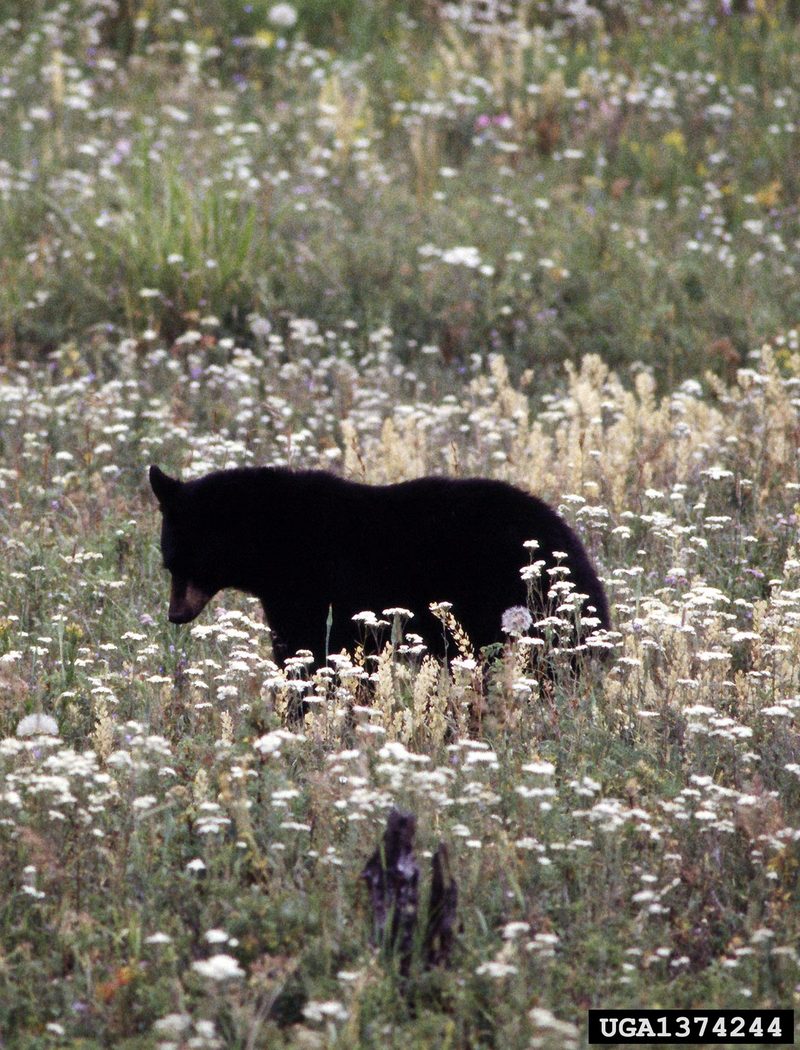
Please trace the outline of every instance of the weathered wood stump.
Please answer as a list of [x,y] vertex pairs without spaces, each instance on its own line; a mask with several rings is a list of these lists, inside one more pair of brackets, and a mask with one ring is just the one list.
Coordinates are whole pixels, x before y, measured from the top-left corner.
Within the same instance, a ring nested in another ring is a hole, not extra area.
[[[412,961],[414,934],[418,917],[420,870],[413,851],[416,819],[413,813],[393,809],[389,814],[381,845],[377,847],[362,871],[362,877],[368,885],[373,918],[373,944],[397,949],[400,973],[404,978],[409,976]],[[449,965],[454,942],[458,893],[457,884],[450,871],[448,853],[444,842],[440,844],[432,860],[432,879],[423,947],[423,964],[425,969]],[[386,929],[390,914],[391,918],[388,933]]]

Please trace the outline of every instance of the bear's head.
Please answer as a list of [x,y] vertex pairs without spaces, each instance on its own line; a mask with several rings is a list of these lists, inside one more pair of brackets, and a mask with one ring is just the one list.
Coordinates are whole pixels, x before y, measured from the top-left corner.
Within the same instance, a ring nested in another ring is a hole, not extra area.
[[159,504],[162,516],[161,547],[164,565],[171,575],[171,586],[168,617],[171,622],[181,625],[193,621],[221,588],[218,576],[218,569],[209,535],[209,523],[196,503],[190,485],[168,475],[154,465],[149,468],[150,484]]

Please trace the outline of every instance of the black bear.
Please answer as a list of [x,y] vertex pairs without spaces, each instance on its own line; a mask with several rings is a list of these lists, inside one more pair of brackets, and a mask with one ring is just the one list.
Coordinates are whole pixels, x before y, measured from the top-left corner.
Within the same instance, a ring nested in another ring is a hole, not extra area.
[[[543,596],[563,572],[554,566],[566,565],[575,590],[585,596],[582,612],[602,628],[610,627],[606,593],[579,538],[561,517],[544,502],[499,480],[426,477],[391,485],[373,486],[346,480],[322,471],[296,471],[280,468],[243,468],[219,471],[184,483],[151,466],[149,479],[163,514],[161,544],[165,568],[172,574],[169,619],[178,624],[193,621],[218,590],[231,587],[259,597],[272,635],[275,658],[281,660],[302,648],[312,651],[318,664],[358,640],[358,628],[351,618],[364,610],[380,614],[388,607],[404,607],[415,614],[407,629],[421,636],[431,652],[443,652],[443,626],[428,609],[431,602],[448,602],[476,649],[504,639],[500,620],[509,607],[525,606],[533,592],[532,613],[546,616],[556,604]],[[532,593],[520,573],[530,554],[522,545],[532,539],[539,543],[532,556],[544,562],[544,571]]]

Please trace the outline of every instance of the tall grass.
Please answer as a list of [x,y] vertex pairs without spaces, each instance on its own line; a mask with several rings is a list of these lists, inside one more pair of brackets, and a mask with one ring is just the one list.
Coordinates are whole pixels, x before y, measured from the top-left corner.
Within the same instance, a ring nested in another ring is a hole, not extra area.
[[[146,351],[127,341],[94,362],[68,347],[46,367],[6,369],[1,389],[5,556],[0,574],[0,736],[4,964],[0,1024],[13,1045],[217,1045],[385,1045],[388,1026],[403,1045],[580,1044],[587,1006],[787,1006],[797,986],[796,821],[798,798],[796,517],[797,335],[793,331],[740,370],[734,383],[688,381],[661,399],[644,373],[631,384],[593,357],[568,373],[534,409],[499,357],[479,363],[458,393],[430,394],[442,371],[414,381],[387,349],[375,348],[361,375],[347,360],[352,331],[332,342],[307,325],[290,346],[274,333],[261,355],[210,336],[175,357],[157,338]],[[413,647],[413,620],[383,628],[394,647],[374,662],[356,651],[314,675],[299,661],[278,669],[253,600],[226,594],[191,629],[165,623],[166,585],[157,550],[157,516],[143,469],[153,458],[187,474],[247,460],[326,465],[375,482],[439,470],[506,477],[558,502],[592,552],[614,602],[613,657],[575,677],[569,652],[553,656],[546,677],[529,663],[526,641],[510,642],[479,685],[469,645],[455,630],[452,662],[444,668]],[[391,956],[375,955],[360,874],[393,804],[417,813],[421,851],[447,841],[460,896],[460,930],[452,969],[398,978]],[[17,736],[36,713],[52,718],[57,735]],[[303,725],[291,721],[300,696],[310,701]]]

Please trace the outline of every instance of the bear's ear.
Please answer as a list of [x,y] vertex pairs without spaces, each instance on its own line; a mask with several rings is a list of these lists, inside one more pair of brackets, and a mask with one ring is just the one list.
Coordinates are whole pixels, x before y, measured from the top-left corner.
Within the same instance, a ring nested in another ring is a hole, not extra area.
[[166,475],[157,465],[151,465],[149,469],[149,478],[152,489],[162,510],[174,505],[178,497],[182,484],[180,480]]

